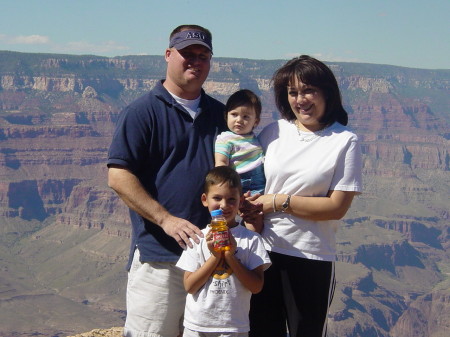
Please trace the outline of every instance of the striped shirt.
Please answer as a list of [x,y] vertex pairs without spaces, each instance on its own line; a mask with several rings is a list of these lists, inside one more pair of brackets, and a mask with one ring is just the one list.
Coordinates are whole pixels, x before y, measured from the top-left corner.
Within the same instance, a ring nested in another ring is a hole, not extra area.
[[217,137],[215,145],[215,152],[223,155],[229,158],[229,166],[235,169],[240,174],[248,172],[263,164],[263,152],[260,144],[253,132],[245,135],[239,135],[229,131],[225,131],[220,134]]

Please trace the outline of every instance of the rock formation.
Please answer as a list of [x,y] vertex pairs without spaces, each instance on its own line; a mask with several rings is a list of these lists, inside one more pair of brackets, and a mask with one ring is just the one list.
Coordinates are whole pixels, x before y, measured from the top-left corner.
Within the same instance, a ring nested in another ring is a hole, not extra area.
[[[106,160],[109,143],[120,111],[128,103],[151,88],[163,77],[164,59],[156,56],[133,56],[116,58],[0,52],[0,215],[2,219],[0,230],[0,269],[7,272],[0,275],[0,304],[5,308],[0,315],[1,321],[12,322],[0,328],[0,336],[52,333],[56,337],[96,329],[122,325],[124,316],[125,265],[127,258],[130,233],[128,210],[106,184]],[[330,316],[330,336],[448,336],[450,315],[448,274],[449,256],[449,152],[450,72],[350,63],[331,63],[331,67],[337,77],[352,127],[361,138],[364,157],[364,193],[357,198],[338,233],[337,289]],[[261,128],[278,118],[270,87],[271,75],[284,61],[225,59],[215,59],[204,90],[223,101],[238,88],[247,88],[259,93],[263,104]],[[58,308],[50,333],[45,299],[50,295],[59,300],[51,305]],[[34,312],[34,327],[20,314],[32,306],[40,309]],[[80,320],[69,320],[62,313],[69,308]],[[97,330],[86,336],[102,335],[103,330]]]

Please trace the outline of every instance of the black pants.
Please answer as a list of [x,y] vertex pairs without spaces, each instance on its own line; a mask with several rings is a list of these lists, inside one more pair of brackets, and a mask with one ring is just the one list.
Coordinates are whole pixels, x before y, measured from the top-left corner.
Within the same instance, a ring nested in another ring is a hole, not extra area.
[[290,337],[321,337],[326,336],[326,324],[328,309],[331,303],[335,285],[334,262],[313,260],[273,253],[269,253],[273,264],[265,273],[264,288],[260,293],[252,296],[250,312],[250,330],[249,337],[286,337],[286,321],[288,326]]

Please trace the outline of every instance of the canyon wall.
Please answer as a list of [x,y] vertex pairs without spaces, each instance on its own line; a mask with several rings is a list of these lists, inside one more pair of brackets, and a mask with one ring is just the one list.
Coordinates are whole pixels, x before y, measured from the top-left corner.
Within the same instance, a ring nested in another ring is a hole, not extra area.
[[[122,108],[135,98],[149,90],[164,76],[165,61],[157,56],[101,57],[0,52],[0,214],[3,224],[0,230],[0,268],[9,272],[0,278],[0,306],[20,312],[22,306],[51,294],[61,298],[61,306],[70,306],[81,315],[90,312],[99,319],[67,322],[60,315],[51,334],[60,335],[122,324],[124,313],[125,264],[131,235],[127,208],[106,185],[106,157],[115,123]],[[442,336],[450,332],[449,278],[449,163],[450,71],[421,70],[379,65],[347,63],[329,63],[338,80],[349,117],[349,125],[361,137],[364,160],[364,193],[357,198],[338,232],[337,288],[330,316],[330,336]],[[204,87],[209,94],[223,101],[239,88],[248,88],[259,94],[263,104],[261,128],[279,117],[275,107],[271,90],[271,76],[284,60],[218,59],[213,60],[210,76]],[[13,332],[17,335],[49,331],[42,314],[36,313],[34,330],[19,313],[8,331],[0,329],[0,336]],[[17,300],[17,294],[28,294],[23,303]],[[19,260],[21,268],[11,268]]]

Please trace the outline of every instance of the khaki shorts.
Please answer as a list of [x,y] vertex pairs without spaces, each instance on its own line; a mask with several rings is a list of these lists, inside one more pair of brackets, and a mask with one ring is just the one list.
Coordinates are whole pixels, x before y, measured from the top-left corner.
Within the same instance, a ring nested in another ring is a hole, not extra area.
[[229,332],[199,332],[191,330],[190,330],[186,328],[185,327],[183,337],[248,337],[248,333],[247,332],[243,333]]
[[183,285],[183,271],[175,266],[175,263],[161,262],[148,262],[142,263],[138,260],[140,255],[138,249],[136,249],[128,276],[127,290],[126,294],[127,314],[124,330],[124,336],[135,337],[176,337],[181,334],[186,296],[186,292]]

